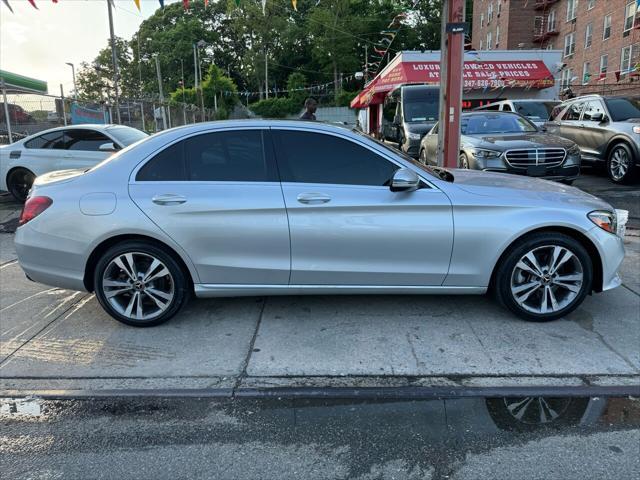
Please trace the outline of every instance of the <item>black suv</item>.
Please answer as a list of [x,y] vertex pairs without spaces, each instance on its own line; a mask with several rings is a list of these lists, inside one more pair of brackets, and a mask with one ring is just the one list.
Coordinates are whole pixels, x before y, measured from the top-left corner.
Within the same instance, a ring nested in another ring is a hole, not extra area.
[[617,183],[628,183],[635,179],[640,169],[640,96],[614,96],[588,95],[567,100],[555,108],[550,119],[545,125],[548,132],[570,139],[581,148],[582,162],[606,165],[606,170],[611,180]]

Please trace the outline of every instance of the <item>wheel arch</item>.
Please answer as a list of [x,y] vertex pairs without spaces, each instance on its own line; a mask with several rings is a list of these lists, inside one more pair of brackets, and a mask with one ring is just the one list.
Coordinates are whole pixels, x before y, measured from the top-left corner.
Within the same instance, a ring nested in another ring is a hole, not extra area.
[[144,241],[164,250],[174,258],[180,266],[190,283],[190,288],[193,289],[194,281],[192,273],[183,258],[175,249],[163,242],[155,238],[149,236],[138,234],[121,234],[105,239],[95,247],[89,256],[85,266],[83,282],[87,291],[94,292],[93,275],[94,269],[101,256],[110,248],[115,245],[124,241]]
[[610,153],[615,146],[621,143],[625,144],[631,151],[634,158],[632,158],[632,163],[636,164],[640,163],[640,153],[632,140],[623,135],[617,135],[610,139],[607,145],[604,158],[605,162],[608,161]]
[[503,250],[493,268],[490,279],[489,290],[495,287],[496,274],[498,267],[504,260],[516,243],[529,236],[540,233],[558,233],[566,235],[578,241],[587,251],[592,261],[593,267],[593,274],[592,291],[601,292],[603,285],[603,270],[602,259],[598,250],[594,243],[583,233],[573,228],[560,226],[551,226],[538,228],[528,231],[512,240]]

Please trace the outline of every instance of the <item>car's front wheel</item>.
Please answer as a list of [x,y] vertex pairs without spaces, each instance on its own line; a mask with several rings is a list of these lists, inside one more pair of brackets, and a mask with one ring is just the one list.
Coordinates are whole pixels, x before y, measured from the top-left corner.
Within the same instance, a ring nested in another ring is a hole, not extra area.
[[168,320],[178,313],[188,300],[190,290],[187,277],[178,263],[169,253],[155,245],[144,241],[128,241],[116,245],[105,252],[98,261],[94,273],[94,282],[96,297],[103,308],[114,318],[125,324],[140,327],[155,326]]
[[7,186],[8,190],[14,198],[20,202],[24,202],[26,199],[35,179],[35,175],[30,171],[24,168],[16,168],[10,172],[7,178]]
[[495,282],[495,292],[498,299],[502,304],[525,320],[541,322],[557,319],[568,314],[578,307],[592,288],[593,276],[593,265],[588,253],[581,243],[569,236],[560,233],[546,232],[531,235],[522,239],[512,246],[501,260],[496,271]]
[[606,165],[607,173],[611,180],[616,183],[628,183],[633,180],[634,172],[633,159],[632,152],[629,146],[623,143],[617,143],[611,150],[608,157]]

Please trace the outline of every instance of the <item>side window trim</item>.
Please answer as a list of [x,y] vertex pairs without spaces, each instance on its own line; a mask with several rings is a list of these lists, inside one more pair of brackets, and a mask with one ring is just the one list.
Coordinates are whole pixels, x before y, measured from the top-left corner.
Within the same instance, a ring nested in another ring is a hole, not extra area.
[[[139,172],[144,166],[161,152],[182,141],[182,147],[183,153],[182,157],[184,180],[163,180],[153,181],[153,183],[164,184],[170,183],[181,184],[229,184],[233,183],[240,184],[244,184],[248,183],[255,184],[280,183],[280,179],[273,145],[273,141],[270,140],[271,136],[270,128],[262,126],[249,126],[240,128],[234,127],[220,128],[209,130],[198,131],[182,137],[176,138],[151,152],[138,162],[132,170],[127,184],[143,184],[152,183],[151,181],[139,180],[137,178]],[[224,180],[188,180],[189,172],[185,161],[187,156],[184,154],[185,142],[189,139],[203,135],[233,131],[241,131],[244,130],[257,130],[262,131],[263,149],[268,175],[272,178],[266,181],[254,182],[250,182],[243,180],[228,181]]]

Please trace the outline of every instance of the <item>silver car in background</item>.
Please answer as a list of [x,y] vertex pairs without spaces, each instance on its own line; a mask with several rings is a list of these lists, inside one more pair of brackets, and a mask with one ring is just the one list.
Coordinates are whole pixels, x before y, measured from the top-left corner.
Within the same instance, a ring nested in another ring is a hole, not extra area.
[[282,121],[234,121],[197,124],[165,131],[125,149],[89,171],[54,172],[37,178],[24,209],[15,239],[20,264],[30,279],[63,288],[94,291],[102,307],[118,321],[137,326],[156,325],[174,316],[192,294],[199,297],[308,294],[483,294],[490,289],[501,303],[526,320],[545,321],[562,317],[576,308],[588,294],[619,286],[617,270],[625,254],[613,207],[601,200],[571,187],[547,181],[497,173],[427,167],[369,137],[338,127],[308,122]]

